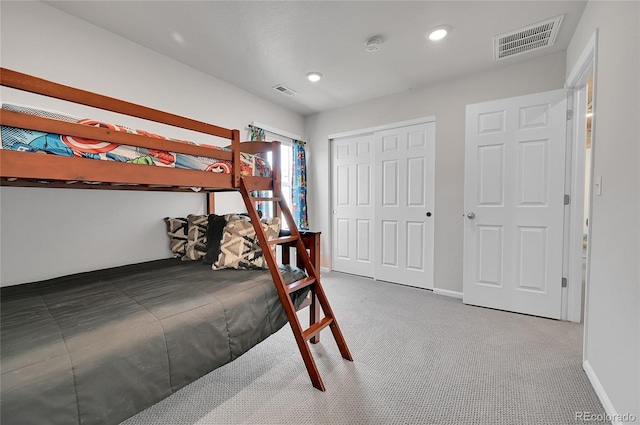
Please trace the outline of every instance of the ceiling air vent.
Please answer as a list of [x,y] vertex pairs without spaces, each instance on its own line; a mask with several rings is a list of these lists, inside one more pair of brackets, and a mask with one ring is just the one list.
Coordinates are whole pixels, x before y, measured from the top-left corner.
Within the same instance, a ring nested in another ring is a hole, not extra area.
[[275,86],[272,88],[288,96],[293,96],[298,93],[297,92],[284,86],[280,84]]
[[494,61],[502,60],[506,58],[553,45],[555,41],[563,16],[562,15],[557,17],[506,33],[494,37]]

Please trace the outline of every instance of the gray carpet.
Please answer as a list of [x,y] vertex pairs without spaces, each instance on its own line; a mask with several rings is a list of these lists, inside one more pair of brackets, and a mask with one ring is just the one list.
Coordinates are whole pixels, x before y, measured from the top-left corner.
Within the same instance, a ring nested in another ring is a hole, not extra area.
[[351,363],[341,358],[330,331],[321,333],[321,343],[312,348],[327,390],[323,393],[312,387],[288,325],[237,360],[211,373],[149,409],[127,420],[125,425],[230,424],[453,424],[576,424],[576,412],[605,413],[582,368],[582,325],[468,306],[457,299],[436,295],[428,291],[332,272],[322,274],[323,284],[355,361]]

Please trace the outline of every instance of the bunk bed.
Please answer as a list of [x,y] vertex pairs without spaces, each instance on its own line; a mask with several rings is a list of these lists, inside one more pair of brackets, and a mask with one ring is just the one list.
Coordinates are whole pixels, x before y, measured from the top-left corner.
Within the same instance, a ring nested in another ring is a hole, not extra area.
[[[196,132],[231,142],[227,148],[217,149],[91,120],[76,122],[21,108],[5,107],[0,113],[2,127],[36,132],[66,142],[61,155],[41,140],[33,146],[12,145],[0,150],[0,182],[1,186],[90,189],[201,192],[207,197],[209,218],[215,216],[214,192],[237,191],[242,195],[253,231],[263,257],[262,268],[233,266],[216,271],[201,262],[170,258],[2,288],[1,303],[2,423],[54,423],[103,424],[118,423],[162,399],[219,366],[233,360],[289,322],[313,386],[325,390],[308,343],[318,343],[320,331],[329,327],[344,359],[353,360],[320,282],[317,260],[318,234],[298,232],[280,189],[279,143],[240,142],[239,132],[59,84],[0,67],[0,79],[3,86]],[[255,208],[256,202],[272,201],[279,216],[289,224],[290,235],[272,235]],[[77,151],[65,138],[117,149],[131,149],[137,153],[133,160]],[[288,263],[291,246],[297,251],[297,267],[276,263],[275,245],[283,246],[282,262]],[[303,329],[296,312],[303,307],[309,307],[309,328]],[[252,156],[274,151],[270,170]],[[178,167],[193,163],[204,164],[192,169]],[[167,166],[166,158],[184,158]],[[268,197],[257,196],[264,190],[273,194]],[[150,166],[157,159],[161,166]],[[247,161],[257,166],[246,168]]]

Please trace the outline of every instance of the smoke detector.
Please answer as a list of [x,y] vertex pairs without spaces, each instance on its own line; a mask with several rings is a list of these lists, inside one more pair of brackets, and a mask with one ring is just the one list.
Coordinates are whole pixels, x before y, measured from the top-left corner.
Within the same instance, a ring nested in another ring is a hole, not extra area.
[[379,50],[382,43],[382,39],[374,37],[369,39],[365,42],[365,48],[367,52],[372,52],[370,53],[376,52]]
[[527,52],[551,46],[554,44],[563,16],[559,16],[522,28],[503,34],[494,37],[494,61],[500,60]]

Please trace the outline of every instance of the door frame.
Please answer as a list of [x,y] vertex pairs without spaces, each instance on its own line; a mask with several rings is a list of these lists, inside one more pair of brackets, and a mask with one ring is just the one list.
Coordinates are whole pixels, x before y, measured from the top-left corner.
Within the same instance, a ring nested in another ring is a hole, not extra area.
[[[590,263],[590,249],[587,249],[585,280],[585,296],[583,305],[582,282],[582,261],[584,202],[585,185],[589,184],[591,194],[590,201],[587,207],[590,224],[592,220],[591,215],[593,199],[593,188],[592,181],[585,182],[585,138],[586,120],[585,89],[591,72],[593,72],[593,89],[592,106],[593,110],[590,154],[593,159],[596,146],[595,140],[596,116],[596,88],[597,72],[596,68],[598,32],[596,28],[566,80],[565,87],[569,92],[569,104],[573,112],[573,119],[568,121],[567,128],[568,147],[571,151],[567,154],[567,177],[565,187],[566,193],[570,194],[571,200],[565,219],[564,274],[567,278],[568,283],[564,297],[562,319],[578,323],[584,318],[583,356],[585,356],[587,332],[587,313],[589,289]],[[593,171],[593,161],[591,161],[591,171]],[[588,244],[592,244],[591,237]]]
[[[589,281],[591,258],[590,249],[587,249],[584,306],[582,300],[582,223],[584,216],[584,190],[587,183],[591,194],[591,202],[586,206],[591,228],[592,218],[591,214],[593,202],[593,180],[585,182],[585,151],[586,108],[585,101],[585,88],[589,79],[589,74],[593,72],[593,88],[592,109],[594,113],[591,119],[591,158],[593,159],[596,146],[595,133],[597,117],[596,111],[597,61],[598,32],[597,28],[590,38],[568,77],[564,87],[570,91],[574,120],[569,121],[567,128],[572,153],[570,157],[572,161],[568,174],[570,183],[569,192],[571,196],[570,210],[566,220],[567,226],[565,233],[566,274],[568,283],[563,319],[579,323],[584,316],[583,360],[586,357],[589,295]],[[591,161],[591,170],[593,175],[593,161]],[[594,241],[589,238],[589,247]]]
[[329,142],[331,143],[333,139],[347,137],[362,135],[379,131],[392,129],[396,128],[428,123],[437,121],[435,116],[428,116],[420,118],[403,121],[370,127],[337,133],[329,134],[328,137]]

